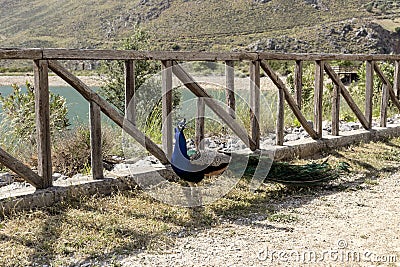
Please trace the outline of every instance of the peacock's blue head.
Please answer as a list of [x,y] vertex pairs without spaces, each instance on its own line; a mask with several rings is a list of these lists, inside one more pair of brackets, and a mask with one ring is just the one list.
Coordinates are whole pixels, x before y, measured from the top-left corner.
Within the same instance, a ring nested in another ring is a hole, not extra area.
[[182,119],[179,123],[178,121],[177,128],[179,131],[183,131],[185,129],[186,125],[186,120],[184,117],[183,120]]

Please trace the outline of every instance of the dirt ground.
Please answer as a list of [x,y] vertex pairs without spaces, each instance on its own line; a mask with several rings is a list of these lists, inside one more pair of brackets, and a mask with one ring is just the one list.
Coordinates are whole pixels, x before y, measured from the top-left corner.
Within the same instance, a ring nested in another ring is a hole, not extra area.
[[185,237],[176,236],[176,245],[171,249],[163,249],[158,253],[143,252],[126,258],[122,260],[122,266],[298,266],[302,265],[319,266],[400,266],[400,173],[376,180],[361,180],[356,177],[346,181],[341,181],[340,185],[315,191],[304,192],[287,197],[283,200],[274,200],[267,204],[269,208],[277,211],[273,219],[267,219],[265,215],[259,214],[246,218],[222,222],[219,226],[204,230]]

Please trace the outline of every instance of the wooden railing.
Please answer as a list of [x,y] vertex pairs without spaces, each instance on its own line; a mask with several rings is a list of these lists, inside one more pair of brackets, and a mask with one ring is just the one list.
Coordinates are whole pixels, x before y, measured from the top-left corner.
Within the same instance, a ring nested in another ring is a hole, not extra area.
[[[372,113],[373,77],[375,72],[383,83],[380,125],[386,127],[388,102],[389,98],[395,106],[400,109],[398,97],[400,93],[400,55],[354,55],[332,54],[292,54],[240,52],[230,53],[186,52],[159,52],[99,50],[43,49],[0,49],[0,60],[15,60],[22,59],[34,61],[35,95],[35,102],[38,154],[38,174],[0,148],[0,162],[39,189],[52,186],[52,171],[49,120],[49,94],[48,73],[49,69],[73,87],[90,103],[91,154],[92,174],[94,179],[103,179],[103,172],[101,146],[101,122],[100,117],[101,111],[110,118],[164,164],[168,164],[172,149],[172,122],[170,114],[172,110],[172,76],[174,75],[193,93],[199,98],[196,125],[196,142],[199,143],[204,136],[204,109],[206,105],[221,118],[224,123],[252,150],[260,148],[260,69],[264,71],[278,89],[276,136],[276,145],[284,145],[284,108],[285,102],[308,134],[315,139],[322,139],[322,115],[323,77],[325,72],[334,83],[334,92],[332,100],[332,135],[339,135],[339,118],[340,100],[342,96],[365,129],[372,130]],[[135,60],[152,60],[161,61],[162,71],[162,104],[163,128],[162,149],[135,126],[135,107],[130,108],[122,114],[64,67],[58,60],[125,60],[125,80],[126,108],[135,94]],[[184,61],[221,61],[226,63],[226,95],[228,110],[211,97],[178,62]],[[344,84],[328,62],[333,60],[366,61],[365,114],[358,107]],[[235,117],[234,73],[233,68],[235,61],[249,61],[250,79],[249,87],[250,93],[250,133],[240,126]],[[304,61],[315,61],[314,119],[312,127],[302,113],[302,79]],[[285,84],[268,63],[268,60],[290,60],[295,63],[294,82],[295,92],[293,97]],[[393,86],[376,63],[380,61],[395,61],[394,85]]]

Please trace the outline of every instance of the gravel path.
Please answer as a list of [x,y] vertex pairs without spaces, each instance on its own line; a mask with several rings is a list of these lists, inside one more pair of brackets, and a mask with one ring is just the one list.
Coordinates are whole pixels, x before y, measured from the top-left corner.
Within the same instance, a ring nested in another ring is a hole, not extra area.
[[158,253],[142,252],[120,260],[122,266],[275,266],[296,266],[307,264],[314,266],[400,266],[400,174],[396,174],[386,178],[372,182],[365,183],[354,181],[347,182],[347,189],[335,187],[290,196],[282,200],[275,200],[267,203],[278,212],[274,221],[261,214],[256,214],[250,218],[222,222],[219,226],[200,231],[193,235],[185,237],[176,237],[176,245],[171,249],[162,250]]

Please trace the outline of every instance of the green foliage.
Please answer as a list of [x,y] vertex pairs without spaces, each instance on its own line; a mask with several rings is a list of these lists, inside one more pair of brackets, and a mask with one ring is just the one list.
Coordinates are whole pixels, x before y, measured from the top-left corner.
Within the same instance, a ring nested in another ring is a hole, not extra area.
[[[313,64],[308,64],[303,67],[303,89],[302,94],[303,106],[302,110],[304,115],[311,117],[313,116],[314,100],[314,92],[315,68]],[[364,112],[365,106],[366,71],[366,70],[365,62],[358,67],[358,73],[359,81],[351,83],[348,89],[353,99],[363,113]],[[376,117],[380,115],[380,106],[383,84],[377,74],[375,73],[373,83],[373,116]],[[332,83],[325,82],[324,86],[323,103],[323,118],[330,121],[331,103],[333,87]],[[341,120],[354,122],[358,120],[352,110],[348,107],[347,103],[343,100],[341,105],[342,105],[340,112]],[[394,76],[394,64],[390,62],[384,62],[379,64],[380,69],[389,80],[391,84],[393,84]],[[287,78],[287,83],[293,94],[294,92],[294,78],[292,74],[289,74]],[[353,63],[346,61],[335,62],[331,64],[342,66],[351,66]],[[296,124],[295,119],[289,115],[287,119],[291,125]],[[389,111],[395,107],[389,101]],[[289,110],[286,114],[292,114]]]
[[32,67],[31,66],[29,66],[24,67],[0,67],[0,73],[4,73],[9,72],[13,73],[30,72],[32,71]]
[[[28,141],[33,145],[36,141],[35,105],[34,89],[28,82],[26,83],[27,91],[23,93],[21,87],[14,84],[13,86],[13,92],[9,95],[5,97],[0,95],[0,102],[3,112],[3,116],[1,119],[1,126],[7,130],[9,135],[13,136],[18,143],[20,140]],[[68,111],[66,105],[66,101],[63,97],[54,94],[50,92],[50,128],[51,134],[64,130],[70,125],[67,115]]]
[[[358,68],[358,73],[359,81],[356,83],[352,83],[349,89],[353,97],[360,108],[364,108],[365,102],[366,75],[366,64],[364,63]],[[383,84],[381,80],[376,73],[373,80],[373,115],[376,116],[380,113],[380,105],[382,92],[382,88]],[[394,78],[394,64],[390,62],[384,62],[379,64],[380,68],[384,74],[389,80],[391,84],[393,84]],[[392,106],[390,100],[389,102],[389,108],[393,107]]]
[[396,33],[400,34],[400,27],[396,27],[395,30]]
[[192,69],[193,67],[193,72],[199,75],[223,75],[225,71],[224,65],[222,64],[216,64],[215,62],[201,61],[196,61],[191,64]]
[[[124,88],[125,82],[125,61],[103,61],[98,72],[105,78],[105,85],[100,88],[98,92],[108,101],[110,102],[123,113],[125,109],[125,92]],[[144,31],[140,29],[136,29],[134,33],[130,38],[124,39],[118,49],[125,50],[145,50],[149,48],[149,35]],[[142,61],[138,60],[135,63],[135,87],[140,88],[144,83],[150,74],[151,75],[160,70],[160,66],[155,62],[147,60]]]
[[[158,75],[160,70],[160,65],[156,62],[148,60],[137,60],[135,63],[135,87],[136,89],[134,99],[135,108],[136,112],[137,126],[147,134],[151,138],[156,141],[161,141],[162,113],[162,108],[161,99],[162,101],[160,75]],[[125,68],[124,61],[106,61],[101,64],[100,75],[105,76],[105,85],[99,89],[99,94],[116,107],[123,114],[125,110]],[[119,48],[123,50],[136,50],[141,51],[146,50],[150,47],[149,40],[149,36],[143,29],[136,29],[134,34],[129,38],[124,40]],[[176,107],[180,101],[180,94],[177,90],[173,90],[173,107]]]

